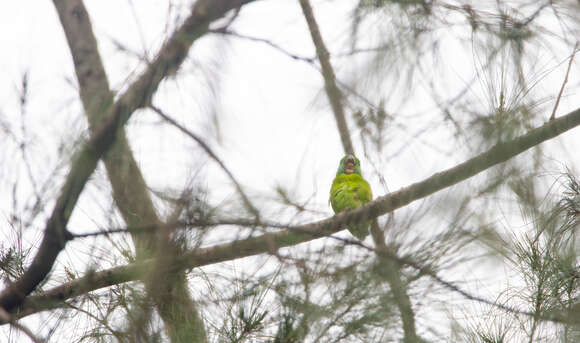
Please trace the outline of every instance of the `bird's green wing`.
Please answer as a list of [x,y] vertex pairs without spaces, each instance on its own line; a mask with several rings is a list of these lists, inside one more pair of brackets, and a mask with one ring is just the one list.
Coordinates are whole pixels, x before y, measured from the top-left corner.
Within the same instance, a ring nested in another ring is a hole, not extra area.
[[330,193],[330,201],[334,211],[337,213],[347,209],[355,209],[372,200],[372,192],[370,186],[367,181],[360,176],[355,174],[347,175],[341,174],[334,179]]
[[[330,194],[330,202],[336,214],[345,210],[350,210],[355,209],[372,200],[372,192],[370,186],[367,181],[363,179],[360,175],[354,174],[349,175],[341,174],[334,179]],[[362,240],[368,235],[368,228],[370,223],[364,223],[357,225],[351,225],[348,229],[353,235]]]
[[354,198],[360,203],[359,207],[368,202],[372,200],[372,191],[368,182],[361,177],[360,176],[360,180],[354,180],[352,186],[354,193]]
[[338,175],[334,180],[331,188],[330,195],[330,202],[335,213],[339,213],[346,209],[352,209],[356,208],[356,204],[353,201],[353,193],[348,181],[346,179],[346,175]]

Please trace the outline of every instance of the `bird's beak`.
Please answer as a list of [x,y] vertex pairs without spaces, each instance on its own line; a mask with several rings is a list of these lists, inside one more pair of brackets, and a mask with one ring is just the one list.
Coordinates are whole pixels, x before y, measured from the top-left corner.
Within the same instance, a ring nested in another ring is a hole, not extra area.
[[353,156],[351,155],[349,155],[345,162],[345,174],[351,174],[354,172],[355,164],[355,160]]

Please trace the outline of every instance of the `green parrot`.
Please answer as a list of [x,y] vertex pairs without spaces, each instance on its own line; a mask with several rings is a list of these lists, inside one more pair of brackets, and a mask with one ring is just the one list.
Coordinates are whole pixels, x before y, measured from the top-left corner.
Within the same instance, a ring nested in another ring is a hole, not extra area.
[[[359,159],[354,156],[349,154],[341,159],[337,172],[330,191],[330,197],[329,201],[335,213],[355,209],[372,200],[372,192],[370,186],[366,180],[362,177],[360,163]],[[370,221],[364,223],[348,226],[349,232],[360,240],[364,240],[369,233]]]

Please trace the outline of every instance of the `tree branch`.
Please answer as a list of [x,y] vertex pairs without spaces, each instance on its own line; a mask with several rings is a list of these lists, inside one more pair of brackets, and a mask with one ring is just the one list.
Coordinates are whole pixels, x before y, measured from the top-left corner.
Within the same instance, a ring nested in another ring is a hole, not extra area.
[[558,95],[551,115],[549,120],[553,120],[555,118],[556,112],[558,107],[566,84],[568,80],[568,78],[574,58],[578,48],[579,42],[577,41],[573,49],[573,51],[569,59],[569,63],[568,64],[566,73]]
[[309,64],[313,64],[316,58],[310,57],[300,56],[289,51],[285,49],[279,45],[267,39],[245,35],[225,28],[221,28],[223,29],[209,30],[210,33],[221,34],[221,35],[230,36],[247,40],[255,42],[259,42],[265,44],[287,56],[295,60],[305,62]]
[[[170,256],[166,253],[177,249],[166,248],[170,243],[158,230],[162,224],[149,193],[145,180],[130,148],[124,129],[120,128],[115,138],[115,141],[103,159],[113,191],[113,197],[127,225],[133,227],[146,223],[152,228],[149,232],[158,234],[140,235],[132,231],[131,233],[138,261],[158,255],[163,256]],[[92,29],[90,18],[81,0],[63,0],[55,3],[74,63],[75,70],[80,87],[79,92],[92,132],[99,126],[113,101],[113,97],[97,45],[97,41]],[[189,337],[198,342],[206,342],[205,328],[195,305],[188,291],[185,273],[181,271],[170,277],[163,276],[143,278],[147,291],[165,324],[169,336],[174,342],[176,337]],[[175,301],[167,301],[165,294],[179,294],[179,299]],[[151,269],[151,274],[162,273],[166,268]],[[166,292],[155,291],[161,287],[165,287]],[[170,306],[173,310],[163,310]]]
[[35,343],[45,343],[45,340],[41,339],[37,337],[25,326],[19,323],[7,312],[4,309],[0,308],[0,320],[4,322],[9,323],[15,328],[21,331],[27,336]]
[[204,141],[200,137],[181,125],[168,115],[161,109],[151,104],[150,108],[166,121],[178,129],[183,133],[197,142],[212,159],[214,159],[234,184],[246,207],[254,216],[258,222],[260,217],[258,209],[254,206],[249,198],[244,191],[241,185],[222,161]]
[[404,334],[403,343],[419,343],[420,340],[416,332],[415,317],[410,298],[407,291],[407,284],[404,282],[401,271],[402,260],[389,248],[385,242],[384,233],[378,225],[378,221],[375,217],[372,221],[370,229],[375,247],[374,251],[377,255],[381,268],[379,269],[380,273],[387,281],[389,285],[400,314],[403,328]]
[[346,154],[354,154],[354,150],[345,116],[344,109],[341,101],[342,95],[336,83],[336,79],[335,74],[329,59],[329,53],[325,45],[321,35],[310,4],[308,0],[299,0],[302,10],[310,31],[313,42],[316,48],[317,55],[320,63],[325,84],[325,90],[332,108],[340,135],[343,147]]
[[[329,55],[322,38],[311,7],[309,0],[299,0],[313,40],[321,66],[322,72],[324,79],[326,92],[333,110],[345,153],[354,154],[354,148],[352,144],[341,100],[342,95],[337,85],[335,74],[329,59]],[[391,260],[384,258],[378,251],[386,252],[390,250],[385,243],[383,232],[381,231],[376,218],[373,219],[371,228],[378,258],[381,262],[383,267],[382,271],[392,291],[402,319],[405,343],[415,343],[419,341],[415,327],[414,313],[412,309],[411,302],[406,290],[406,286],[403,282],[399,266]]]
[[[487,151],[467,161],[400,190],[378,198],[353,211],[342,212],[328,219],[286,229],[281,231],[210,247],[198,249],[181,256],[174,267],[179,268],[193,268],[255,255],[269,252],[273,246],[279,248],[298,244],[340,231],[351,223],[356,223],[363,218],[374,218],[393,211],[415,201],[467,179],[493,166],[503,162],[535,146],[580,125],[580,108],[562,117],[558,118],[530,131],[526,134],[507,142],[498,144]],[[43,295],[29,298],[17,316],[27,315],[49,308],[46,304],[69,299],[91,291],[116,284],[139,279],[139,268],[147,268],[148,262],[141,264],[132,264],[94,273],[47,291]]]
[[[6,287],[0,294],[0,306],[9,312],[21,303],[49,273],[58,255],[70,238],[66,226],[86,182],[95,169],[98,161],[112,145],[117,134],[135,110],[146,105],[162,80],[167,76],[177,71],[194,41],[206,32],[211,21],[222,16],[229,10],[255,0],[221,0],[217,1],[199,0],[194,6],[193,13],[162,48],[160,53],[147,69],[109,109],[105,118],[88,141],[74,159],[71,169],[61,190],[53,211],[45,227],[43,239],[31,264],[20,279]],[[73,15],[83,17],[83,13],[78,12],[80,1],[74,3],[63,0],[53,0],[57,9],[70,10]],[[101,102],[97,106],[104,106]]]

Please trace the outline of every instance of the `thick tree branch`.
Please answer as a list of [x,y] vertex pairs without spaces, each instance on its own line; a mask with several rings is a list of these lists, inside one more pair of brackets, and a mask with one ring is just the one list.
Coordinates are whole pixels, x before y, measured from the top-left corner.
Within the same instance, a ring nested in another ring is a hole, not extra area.
[[[26,299],[24,310],[18,313],[14,318],[21,318],[45,310],[71,306],[63,303],[64,298],[73,298],[75,292],[82,292],[78,295],[95,289],[80,290],[85,284],[109,282],[109,286],[134,280],[144,273],[144,270],[150,268],[149,262],[115,268],[97,273],[89,273],[87,277],[75,280],[54,288],[42,295],[30,297]],[[358,240],[352,240],[333,237],[346,243],[356,245],[367,250],[376,252],[381,259],[403,266],[409,266],[424,275],[428,276],[449,290],[459,294],[467,299],[489,305],[511,313],[532,317],[536,316],[533,312],[517,309],[508,305],[501,304],[466,292],[457,286],[441,278],[428,267],[421,266],[409,258],[402,258],[392,253],[391,251],[369,247]],[[575,325],[579,323],[578,319],[573,316],[572,311],[568,313],[564,311],[553,311],[545,315],[541,315],[538,319],[545,321]],[[8,322],[0,320],[0,325]],[[405,336],[418,340],[418,337]]]
[[[81,0],[64,0],[55,3],[56,7],[71,53],[80,87],[80,95],[92,132],[99,126],[113,101],[113,97],[101,59],[89,16]],[[155,229],[149,233],[154,233],[163,223],[157,214],[143,176],[130,148],[124,129],[119,129],[115,141],[103,160],[112,186],[114,199],[127,225],[132,227],[147,224]],[[186,278],[183,271],[178,271],[175,275],[144,278],[146,289],[157,308],[172,341],[178,341],[182,337],[187,337],[189,341],[206,342],[205,328],[195,304],[188,291]],[[134,242],[137,260],[160,256],[168,256],[177,249],[167,248],[170,244],[163,234],[139,234],[131,232],[131,236]],[[151,274],[162,273],[167,268],[160,267],[151,270]],[[180,299],[168,299],[168,294]]]
[[329,54],[321,35],[310,4],[308,0],[299,0],[305,18],[308,25],[321,67],[325,85],[325,89],[334,114],[338,129],[344,149],[346,154],[354,154],[354,150],[345,116],[344,109],[342,105],[342,95],[337,85],[334,71],[330,63]]
[[[21,278],[4,289],[0,294],[0,306],[10,312],[23,301],[49,273],[58,255],[65,245],[70,236],[66,229],[69,218],[88,179],[95,169],[98,161],[113,143],[117,134],[135,110],[148,104],[151,97],[163,79],[176,71],[184,60],[190,47],[196,39],[206,32],[211,21],[222,16],[229,10],[254,0],[222,0],[216,1],[200,0],[195,4],[193,13],[162,48],[160,53],[147,69],[110,108],[104,119],[90,139],[75,157],[71,169],[61,190],[53,211],[45,227],[43,239],[31,264]],[[72,10],[72,14],[83,16],[77,12],[79,2],[70,4],[63,0],[54,0],[55,7]]]
[[[103,120],[109,108],[113,102],[113,95],[110,89],[107,77],[100,55],[89,16],[81,0],[63,0],[54,2],[71,52],[79,85],[80,96],[93,135]],[[151,224],[157,224],[161,223],[156,213],[146,187],[144,179],[136,163],[126,137],[124,129],[120,129],[109,152],[105,155],[104,160],[112,187],[114,198],[128,226],[136,226],[134,218],[140,218],[140,222]],[[138,258],[144,252],[153,248],[152,242],[147,242],[148,238],[143,235],[139,237],[132,236],[135,244]],[[130,178],[122,176],[130,173]]]
[[[497,145],[485,152],[467,161],[400,190],[378,198],[356,210],[341,213],[325,220],[289,228],[285,230],[216,246],[198,249],[183,255],[174,268],[193,268],[255,255],[270,252],[273,246],[279,248],[298,244],[340,231],[348,224],[357,222],[362,218],[374,218],[393,211],[410,203],[465,180],[493,166],[503,162],[539,144],[580,125],[580,108],[570,113],[547,123],[515,139]],[[34,313],[54,306],[54,301],[63,301],[91,291],[116,284],[139,279],[139,268],[148,266],[133,264],[93,273],[88,276],[52,289],[37,297],[30,297],[18,316]],[[47,303],[53,304],[47,307]]]

